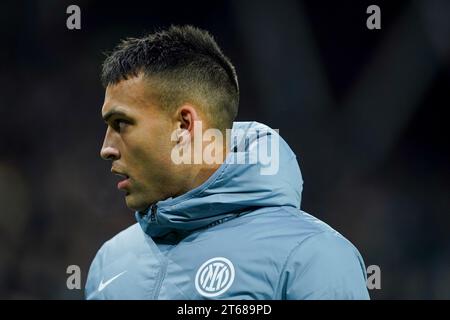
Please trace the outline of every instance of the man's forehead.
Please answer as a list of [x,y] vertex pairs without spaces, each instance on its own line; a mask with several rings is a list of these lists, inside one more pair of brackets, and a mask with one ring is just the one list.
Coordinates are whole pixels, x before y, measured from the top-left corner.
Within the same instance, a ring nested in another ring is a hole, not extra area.
[[141,76],[137,76],[123,80],[117,83],[108,85],[105,92],[105,96],[104,103],[102,107],[102,116],[109,112],[113,109],[119,108],[120,105],[123,113],[130,108],[138,108],[144,106],[148,104],[148,93],[147,95],[145,84]]
[[133,77],[119,81],[118,83],[112,83],[107,86],[105,93],[105,100],[112,99],[129,99],[145,95],[145,85],[143,80],[141,76]]

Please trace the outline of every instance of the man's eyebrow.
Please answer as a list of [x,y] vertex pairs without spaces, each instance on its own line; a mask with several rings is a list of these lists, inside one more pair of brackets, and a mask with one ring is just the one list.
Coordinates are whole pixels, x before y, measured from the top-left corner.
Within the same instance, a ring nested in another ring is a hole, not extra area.
[[125,112],[115,109],[113,109],[109,111],[104,115],[102,117],[105,122],[109,122],[107,121],[113,116],[119,116],[128,117],[128,116]]

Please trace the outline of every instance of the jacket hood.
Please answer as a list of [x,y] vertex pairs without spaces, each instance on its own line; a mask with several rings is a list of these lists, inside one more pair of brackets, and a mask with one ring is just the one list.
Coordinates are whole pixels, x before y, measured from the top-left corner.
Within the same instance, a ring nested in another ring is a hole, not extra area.
[[280,137],[277,131],[257,122],[234,122],[231,132],[230,150],[224,163],[201,185],[180,196],[157,202],[144,211],[136,212],[136,218],[145,233],[152,237],[161,238],[172,233],[186,235],[197,229],[212,226],[263,207],[282,206],[288,206],[300,208],[302,187],[303,182],[296,156],[285,141]]

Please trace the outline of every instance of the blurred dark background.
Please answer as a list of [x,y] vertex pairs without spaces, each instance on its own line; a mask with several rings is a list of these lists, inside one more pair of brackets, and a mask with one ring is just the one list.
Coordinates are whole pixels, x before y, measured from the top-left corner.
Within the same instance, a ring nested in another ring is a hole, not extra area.
[[[237,68],[241,90],[241,101],[238,120],[255,120],[277,128],[298,156],[305,181],[302,208],[336,228],[358,247],[367,264],[381,267],[381,289],[369,291],[373,299],[450,299],[450,150],[449,146],[450,62],[450,0],[395,1],[319,1],[315,0],[259,1],[128,1],[122,2],[100,1],[23,0],[2,2],[0,17],[1,50],[0,97],[0,298],[82,299],[83,291],[66,289],[66,266],[74,264],[81,266],[83,287],[91,260],[102,243],[134,222],[133,213],[126,208],[122,194],[116,190],[109,164],[99,158],[105,128],[100,113],[104,92],[98,78],[104,52],[112,49],[122,37],[142,35],[171,24],[192,24],[210,31]],[[81,30],[68,30],[66,9],[71,3],[81,7]],[[366,9],[371,3],[381,7],[381,30],[368,30]]]

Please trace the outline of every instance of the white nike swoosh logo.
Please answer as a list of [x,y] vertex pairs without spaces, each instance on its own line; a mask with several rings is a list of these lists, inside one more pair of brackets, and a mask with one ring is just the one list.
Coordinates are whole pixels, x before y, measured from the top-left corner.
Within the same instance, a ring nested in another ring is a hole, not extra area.
[[101,281],[98,287],[98,291],[101,292],[103,290],[111,283],[119,277],[123,275],[123,274],[127,272],[126,270],[118,274],[112,278],[105,282],[103,282],[103,278]]

